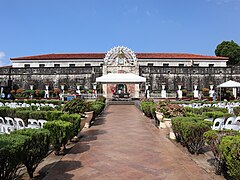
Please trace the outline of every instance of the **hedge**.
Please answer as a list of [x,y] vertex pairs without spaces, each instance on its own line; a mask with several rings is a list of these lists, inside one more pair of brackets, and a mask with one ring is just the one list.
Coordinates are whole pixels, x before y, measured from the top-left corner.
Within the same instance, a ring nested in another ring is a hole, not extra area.
[[59,155],[61,148],[62,144],[63,145],[65,150],[65,146],[68,141],[72,137],[73,129],[73,125],[72,123],[60,120],[53,120],[55,121],[50,121],[44,124],[43,128],[46,129],[48,129],[50,132],[50,143],[53,145],[55,152],[56,155]]
[[239,116],[240,114],[240,107],[235,107],[234,106],[233,111],[235,115],[235,116]]
[[42,111],[53,111],[55,109],[53,107],[49,106],[41,106],[40,109]]
[[193,154],[199,154],[201,149],[204,145],[204,140],[203,136],[204,132],[205,132],[211,129],[211,127],[212,123],[207,121],[202,120],[203,117],[177,117],[172,119],[172,128],[178,142],[181,142],[182,145],[187,147],[188,151]]
[[221,111],[223,113],[228,113],[228,110],[226,108],[212,107],[206,107],[198,108],[184,107],[186,111],[186,112],[190,112],[198,115],[201,115],[205,112],[212,112]]
[[207,117],[208,118],[213,118],[214,119],[222,117],[227,117],[225,118],[232,116],[231,114],[226,113],[219,111],[214,111],[210,112],[203,112],[202,115]]
[[29,118],[38,120],[39,119],[46,119],[46,113],[48,112],[44,111],[30,111]]
[[152,113],[153,109],[156,105],[153,101],[141,101],[140,106],[141,109],[147,117],[153,118],[153,117]]
[[26,153],[24,148],[27,144],[29,141],[29,137],[17,134],[13,134],[9,135],[7,134],[3,134],[5,135],[0,135],[0,179],[8,180],[17,179],[19,171],[18,170],[22,167],[21,164],[23,157],[24,154]]
[[73,130],[71,139],[73,136],[77,136],[80,130],[81,116],[82,115],[76,114],[64,114],[60,116],[60,118],[61,120],[69,122],[73,124]]
[[25,166],[26,166],[28,173],[31,179],[33,176],[33,174],[38,165],[47,154],[49,150],[49,145],[50,141],[49,140],[50,133],[48,130],[44,129],[22,129],[24,130],[19,130],[12,133],[24,135],[29,137],[28,142],[26,145],[25,147],[24,145],[25,152],[26,153],[22,154],[22,161]]
[[94,112],[94,118],[98,116],[103,110],[105,106],[105,103],[101,101],[96,101],[92,102],[92,108]]
[[227,173],[232,177],[235,179],[240,179],[240,135],[236,136],[229,136],[223,137],[219,147],[222,154],[227,167]]
[[240,133],[236,131],[230,130],[211,130],[206,132],[205,131],[204,136],[205,142],[210,146],[211,150],[213,153],[214,157],[214,161],[215,173],[217,174],[221,174],[221,171],[222,173],[224,163],[222,154],[219,148],[220,143],[222,138],[225,136],[234,135],[239,135]]
[[65,114],[61,111],[47,111],[46,113],[46,117],[47,121],[59,120],[61,115]]

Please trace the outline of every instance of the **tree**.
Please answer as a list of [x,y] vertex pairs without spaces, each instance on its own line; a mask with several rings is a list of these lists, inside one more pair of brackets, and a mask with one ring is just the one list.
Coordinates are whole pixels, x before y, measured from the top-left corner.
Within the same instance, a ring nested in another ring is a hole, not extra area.
[[230,41],[224,41],[218,45],[217,46],[215,50],[215,52],[216,56],[221,56],[230,58],[229,59],[229,60],[227,64],[230,65],[240,64],[240,46],[232,40]]

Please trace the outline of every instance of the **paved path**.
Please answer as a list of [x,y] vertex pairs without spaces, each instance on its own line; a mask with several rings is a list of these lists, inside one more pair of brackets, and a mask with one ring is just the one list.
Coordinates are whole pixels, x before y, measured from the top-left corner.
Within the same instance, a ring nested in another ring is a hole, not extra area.
[[84,133],[84,138],[72,148],[70,152],[66,155],[52,168],[44,179],[47,180],[63,180],[74,179],[78,180],[87,179],[100,179],[104,180],[109,179],[147,179],[158,179],[183,180],[212,179],[209,175],[194,162],[189,158],[165,137],[164,131],[156,129],[144,115],[133,105],[110,105],[100,119],[98,120],[96,124]]

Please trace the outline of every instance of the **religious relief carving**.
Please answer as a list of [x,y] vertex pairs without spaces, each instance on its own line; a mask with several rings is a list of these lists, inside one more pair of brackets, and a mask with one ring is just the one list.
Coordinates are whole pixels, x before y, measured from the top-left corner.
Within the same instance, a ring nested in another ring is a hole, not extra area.
[[137,60],[136,56],[133,52],[133,51],[126,47],[120,46],[119,46],[111,49],[106,55],[104,59],[104,61],[106,65],[117,66],[134,66],[136,64],[136,60]]

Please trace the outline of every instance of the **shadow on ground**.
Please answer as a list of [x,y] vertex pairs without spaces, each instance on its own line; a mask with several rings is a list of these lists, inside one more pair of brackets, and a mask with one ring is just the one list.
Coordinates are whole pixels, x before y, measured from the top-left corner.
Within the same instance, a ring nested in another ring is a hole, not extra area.
[[[70,179],[74,176],[71,174],[66,173],[68,172],[77,169],[81,167],[83,167],[82,166],[81,162],[77,161],[59,161],[58,163],[54,162],[50,164],[48,164],[41,168],[41,169],[38,173],[38,175],[35,175],[34,178],[31,179],[35,180],[42,180],[47,175],[49,170],[55,166],[56,166],[57,169],[61,169],[61,177],[64,177],[64,179]],[[25,174],[25,177],[20,178],[22,179],[30,179],[28,176],[28,175]],[[52,177],[51,176],[51,180],[54,180],[59,178],[56,176]]]

